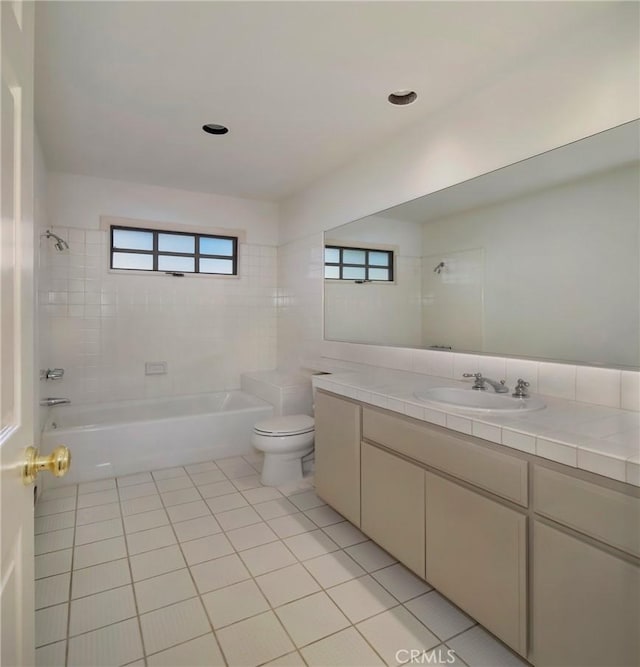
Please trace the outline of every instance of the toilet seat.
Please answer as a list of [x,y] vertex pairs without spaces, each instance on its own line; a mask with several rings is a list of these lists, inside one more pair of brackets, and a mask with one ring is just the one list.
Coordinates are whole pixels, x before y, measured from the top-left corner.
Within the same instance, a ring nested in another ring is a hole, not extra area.
[[306,415],[289,415],[270,418],[256,423],[254,427],[254,432],[262,436],[269,437],[278,437],[299,435],[314,432],[314,419]]

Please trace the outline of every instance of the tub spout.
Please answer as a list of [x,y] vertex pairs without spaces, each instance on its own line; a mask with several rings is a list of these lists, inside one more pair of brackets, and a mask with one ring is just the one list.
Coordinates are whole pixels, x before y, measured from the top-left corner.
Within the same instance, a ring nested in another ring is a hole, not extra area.
[[54,406],[70,404],[71,400],[67,398],[46,397],[40,400],[40,406],[45,407],[54,407]]

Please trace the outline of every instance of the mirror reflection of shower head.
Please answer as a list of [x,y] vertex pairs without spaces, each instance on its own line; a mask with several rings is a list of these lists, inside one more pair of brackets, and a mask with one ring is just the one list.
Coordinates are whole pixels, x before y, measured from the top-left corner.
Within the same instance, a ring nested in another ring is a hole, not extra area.
[[63,239],[59,236],[49,230],[46,230],[45,234],[41,235],[47,238],[52,238],[56,240],[54,246],[57,250],[61,252],[69,248],[69,244]]

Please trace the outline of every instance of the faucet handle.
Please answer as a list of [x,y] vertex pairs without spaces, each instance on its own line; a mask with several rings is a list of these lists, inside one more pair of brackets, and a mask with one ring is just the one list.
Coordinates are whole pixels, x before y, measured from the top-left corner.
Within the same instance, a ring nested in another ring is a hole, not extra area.
[[466,378],[470,378],[472,377],[478,379],[483,378],[482,373],[478,372],[479,373],[464,373],[463,372],[462,377]]
[[518,398],[527,398],[529,395],[527,389],[530,385],[530,383],[520,378],[517,382],[515,389],[512,396]]

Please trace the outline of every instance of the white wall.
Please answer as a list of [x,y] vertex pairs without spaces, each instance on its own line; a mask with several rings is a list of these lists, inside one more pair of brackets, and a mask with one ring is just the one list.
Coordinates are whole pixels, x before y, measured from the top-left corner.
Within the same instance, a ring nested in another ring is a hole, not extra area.
[[[276,305],[277,289],[276,250],[277,206],[272,203],[197,193],[52,172],[48,185],[48,221],[52,229],[70,243],[70,251],[56,252],[51,241],[41,240],[47,249],[49,267],[40,281],[40,300],[46,340],[42,348],[41,367],[65,367],[65,380],[40,384],[43,394],[69,397],[75,403],[183,394],[239,388],[242,371],[274,368],[276,359]],[[240,245],[239,278],[146,276],[108,273],[108,232],[99,229],[99,216],[105,215],[212,228],[244,229],[247,241]],[[168,361],[168,375],[144,376],[144,361]]]
[[[563,52],[552,53],[541,48],[539,59],[515,66],[510,75],[471,97],[459,99],[457,104],[427,118],[421,123],[326,177],[283,203],[280,230],[281,262],[303,247],[309,256],[320,256],[322,251],[321,232],[398,204],[640,117],[640,64],[637,30],[637,8],[628,2],[588,32],[576,31],[565,44]],[[302,289],[294,273],[288,272],[288,280],[283,272],[280,287],[290,303],[295,303],[296,317],[284,316],[279,321],[278,363],[294,366],[308,355],[318,355],[330,348],[322,346],[321,315],[323,281],[319,272],[315,282],[307,275]]]

